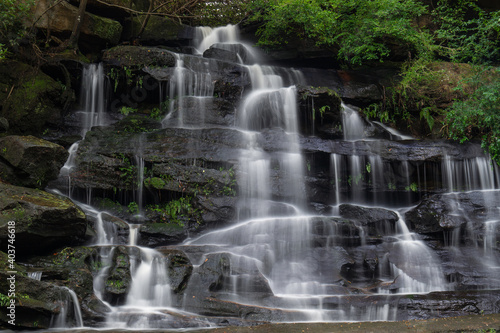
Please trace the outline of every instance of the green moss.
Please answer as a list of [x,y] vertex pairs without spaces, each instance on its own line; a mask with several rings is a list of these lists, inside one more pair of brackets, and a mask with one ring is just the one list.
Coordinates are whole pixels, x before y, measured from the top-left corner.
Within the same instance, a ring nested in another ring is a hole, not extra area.
[[153,177],[145,180],[144,185],[145,183],[146,187],[152,187],[156,189],[163,189],[166,184],[166,182],[162,179],[157,177]]
[[47,120],[60,117],[53,114],[54,110],[58,110],[58,104],[62,105],[61,100],[63,92],[63,86],[42,72],[29,67],[23,64],[12,62],[8,64],[21,70],[18,74],[4,69],[0,69],[1,74],[9,75],[12,81],[7,86],[14,87],[8,99],[4,102],[1,115],[8,120],[13,132],[20,133],[27,132],[40,133],[44,127]]
[[96,36],[100,38],[108,41],[116,45],[119,42],[123,27],[122,27],[120,23],[111,19],[96,16],[96,15],[89,14],[92,18],[92,30]]

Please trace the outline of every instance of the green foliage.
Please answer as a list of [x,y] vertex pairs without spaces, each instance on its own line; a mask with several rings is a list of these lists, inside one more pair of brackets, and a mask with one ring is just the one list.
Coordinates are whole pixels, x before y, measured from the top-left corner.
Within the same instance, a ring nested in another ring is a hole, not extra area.
[[348,0],[277,0],[273,1],[265,0],[259,0],[253,2],[251,7],[255,10],[251,20],[264,20],[265,24],[258,31],[260,37],[259,44],[269,46],[285,44],[291,36],[313,40],[317,46],[328,47],[337,50],[337,59],[349,65],[359,65],[365,62],[376,60],[381,61],[390,55],[389,42],[405,46],[409,52],[420,54],[428,52],[428,47],[430,38],[428,34],[418,30],[412,22],[415,18],[425,13],[426,8],[421,2],[414,0],[374,0],[370,1]]
[[137,109],[130,107],[129,107],[124,106],[120,108],[120,112],[121,114],[126,116],[133,113],[137,112]]
[[127,207],[128,207],[128,210],[130,214],[135,214],[139,213],[139,207],[137,203],[135,202],[130,202]]
[[131,163],[130,159],[123,154],[119,154],[118,157],[122,158],[123,165],[119,167],[120,173],[120,177],[124,182],[127,186],[131,186],[135,187],[136,186],[135,181],[137,177],[137,167]]
[[227,179],[222,189],[222,193],[225,195],[230,196],[236,196],[236,189],[235,189],[237,182],[236,178],[235,173],[232,167],[227,171],[227,172],[224,178],[228,178]]
[[482,147],[487,150],[495,161],[500,165],[500,67],[484,69],[468,80],[459,88],[465,92],[464,86],[475,87],[473,91],[469,93],[465,99],[454,103],[448,110],[446,120],[449,127],[451,137],[462,142],[475,137],[482,137]]
[[405,187],[405,190],[408,191],[417,192],[418,190],[418,185],[415,183],[411,183],[410,185]]
[[1,293],[0,294],[0,306],[4,307],[9,305],[10,303],[10,298],[8,296]]
[[172,200],[162,205],[150,205],[146,208],[150,211],[160,214],[161,219],[165,222],[172,222],[180,226],[184,226],[184,220],[190,217],[197,216],[199,211],[193,207],[191,203],[192,199],[191,197],[182,197],[177,200]]
[[7,46],[14,47],[18,45],[20,39],[22,39],[25,35],[25,31],[23,21],[29,19],[30,9],[34,5],[34,0],[26,0],[22,1],[16,0],[0,0],[0,43],[0,61],[4,59],[8,54]]
[[159,190],[165,188],[163,187],[167,184],[166,183],[163,179],[156,177],[150,177],[145,180],[144,183],[146,187],[151,187]]
[[211,26],[220,26],[228,24],[237,24],[245,17],[247,4],[251,1],[247,0],[218,0],[216,1],[201,1],[194,10],[194,13],[197,17],[194,23],[198,25]]
[[455,62],[486,63],[500,59],[500,11],[487,12],[481,9],[477,4],[477,0],[439,0],[437,6],[433,12],[434,20],[440,27],[436,32],[437,41],[441,43],[440,54],[445,56]]

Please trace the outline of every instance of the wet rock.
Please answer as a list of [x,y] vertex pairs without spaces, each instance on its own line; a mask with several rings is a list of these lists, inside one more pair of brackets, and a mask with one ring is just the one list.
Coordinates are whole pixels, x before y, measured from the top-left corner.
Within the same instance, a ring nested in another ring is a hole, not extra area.
[[85,234],[87,226],[87,221],[84,213],[74,204],[69,199],[61,197],[38,190],[13,186],[0,183],[0,212],[0,238],[2,246],[6,246],[8,237],[8,221],[15,221],[16,227],[16,244],[19,254],[37,254],[48,251],[61,246],[81,242]]
[[205,224],[211,228],[215,228],[220,227],[226,225],[234,220],[236,216],[236,208],[238,199],[235,197],[226,196],[218,197],[211,196],[207,197],[203,196],[198,196],[198,203],[202,208],[202,218]]
[[139,249],[131,247],[117,246],[112,252],[111,264],[110,266],[108,275],[103,279],[104,287],[103,296],[104,300],[115,306],[124,304],[132,282],[131,279],[131,260],[130,256],[132,255],[136,257],[140,256]]
[[224,60],[231,61],[237,63],[250,64],[255,62],[255,53],[259,51],[257,51],[245,46],[245,45],[238,43],[216,43],[211,45],[209,49],[205,51],[203,56],[206,57],[205,53],[210,50],[219,50],[228,51],[232,53],[236,56],[234,59],[231,55],[231,58],[235,60],[227,59]]
[[[93,247],[76,247],[72,248],[65,248],[46,257],[32,257],[25,262],[30,269],[42,272],[41,281],[44,285],[58,286],[63,285],[69,288],[75,292],[79,300],[83,320],[86,325],[93,326],[98,325],[104,321],[107,313],[110,311],[106,305],[94,295],[94,275],[98,273],[101,267],[100,265],[99,250]],[[34,295],[44,294],[44,289],[43,285],[38,285],[38,281],[29,279],[31,289]],[[62,295],[59,291],[59,301],[54,304],[59,306]],[[72,313],[72,304],[71,309],[67,312]]]
[[147,222],[149,223],[142,224],[139,229],[139,244],[144,246],[153,247],[179,243],[188,237],[185,231],[183,226],[175,223],[155,222]]
[[297,91],[300,110],[298,117],[302,133],[306,134],[319,135],[324,138],[337,139],[343,137],[341,107],[341,99],[337,92],[329,88],[323,87],[299,87]]
[[393,235],[395,232],[395,225],[399,218],[397,214],[393,211],[381,208],[370,208],[347,204],[343,204],[339,206],[339,212],[341,217],[351,220],[364,230],[368,236],[379,236]]
[[69,153],[62,146],[31,136],[8,136],[0,139],[0,170],[2,170],[2,179],[17,185],[31,187],[44,188],[49,181],[57,178],[60,169],[64,164]]
[[500,294],[498,290],[482,290],[474,291],[469,291],[432,292],[427,295],[423,294],[408,295],[400,299],[398,307],[398,319],[426,319],[438,317],[449,317],[473,314],[481,314],[498,313],[500,302]]
[[173,67],[175,66],[175,57],[171,52],[165,49],[153,47],[129,46],[116,46],[105,51],[103,55],[103,62],[116,66],[125,66],[129,67],[133,66],[133,68],[138,69],[148,66]]
[[216,293],[227,291],[229,286],[230,272],[230,256],[226,253],[213,253],[207,255],[201,265],[194,270],[184,293],[185,295],[185,300],[184,305],[186,309],[200,306],[199,302],[208,296],[218,294]]
[[186,288],[192,272],[193,271],[193,267],[189,259],[186,254],[182,251],[174,249],[166,248],[158,248],[157,250],[165,256],[165,260],[167,263],[168,271],[168,275],[172,291],[178,294],[182,293]]
[[489,191],[485,192],[475,191],[462,193],[439,194],[435,195],[423,200],[418,206],[406,213],[405,217],[411,229],[424,234],[440,233],[458,228],[464,228],[467,224],[469,228],[481,233],[485,221],[492,219],[497,219],[496,214],[495,202],[500,201],[500,192],[496,191]]
[[234,62],[232,63],[237,63],[239,62],[238,55],[237,53],[232,51],[220,48],[210,47],[210,48],[204,51],[203,53],[203,57],[207,58],[211,58],[223,61]]
[[71,89],[65,90],[64,86],[39,70],[26,64],[15,61],[3,61],[0,65],[0,71],[2,90],[0,94],[1,100],[0,105],[2,106],[0,115],[8,121],[10,134],[40,134],[45,130],[48,125],[55,127],[61,126],[62,116],[66,106],[66,102],[72,99],[73,93]]
[[[64,288],[41,281],[34,280],[27,277],[20,271],[15,276],[14,288],[16,297],[15,307],[13,311],[14,317],[12,318],[7,316],[11,311],[5,307],[0,314],[0,326],[16,329],[46,329],[51,326],[53,318],[57,318],[61,313],[63,302],[70,297],[68,291]],[[9,291],[10,283],[12,275],[5,271],[0,271],[0,288],[5,291]],[[7,255],[0,251],[0,256],[4,262],[7,262]],[[68,315],[67,322],[74,322],[74,316]],[[15,325],[13,326],[8,322],[14,318]],[[69,305],[68,313],[73,307],[72,301]]]

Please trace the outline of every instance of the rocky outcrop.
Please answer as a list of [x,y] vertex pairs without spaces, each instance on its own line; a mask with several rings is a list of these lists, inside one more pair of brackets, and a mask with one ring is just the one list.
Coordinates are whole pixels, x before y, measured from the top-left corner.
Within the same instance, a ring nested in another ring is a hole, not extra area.
[[[106,255],[110,253],[110,248],[86,247],[66,247],[48,256],[42,257],[38,256],[34,256],[26,261],[29,267],[29,271],[41,273],[41,282],[45,284],[62,285],[67,287],[76,293],[81,311],[83,322],[91,326],[99,326],[105,319],[106,314],[110,311],[109,307],[102,302],[94,293],[94,276],[98,275],[100,270],[104,268],[102,265],[104,259],[101,255]],[[36,280],[30,279],[36,284],[32,285],[33,293],[37,293],[39,287]],[[69,318],[67,326],[75,326],[76,323]],[[67,312],[73,314],[73,308]]]
[[41,188],[45,187],[49,181],[57,178],[59,171],[66,161],[68,154],[66,150],[61,146],[32,136],[8,136],[0,139],[0,178],[5,181],[22,186]]
[[368,236],[372,236],[391,235],[395,233],[395,226],[399,218],[395,212],[386,209],[378,208],[370,208],[352,205],[350,204],[343,204],[339,206],[339,212],[340,216],[353,222],[359,226],[357,227],[363,228]]
[[15,61],[3,61],[0,65],[0,104],[1,108],[0,115],[6,119],[8,124],[9,133],[16,134],[28,134],[39,135],[49,126],[56,127],[61,125],[63,113],[65,110],[67,100],[72,98],[72,92],[66,91],[64,86],[39,70],[26,64]]
[[103,296],[104,300],[115,306],[124,304],[126,300],[127,294],[130,289],[132,281],[131,280],[131,262],[133,262],[130,257],[140,257],[140,252],[138,248],[132,247],[128,248],[123,246],[118,246],[110,251],[111,258],[108,273],[103,280],[104,287]]
[[[133,40],[144,45],[160,45],[175,46],[186,45],[189,41],[188,37],[193,34],[189,32],[193,28],[183,25],[169,18],[153,15],[148,18],[146,15],[139,15],[137,16],[131,16],[124,21],[124,29],[122,39],[127,40]],[[148,20],[144,29],[141,33],[141,28],[145,19]]]
[[171,52],[162,48],[130,46],[118,46],[106,50],[103,55],[103,61],[108,64],[118,66],[123,66],[132,67],[136,69],[140,69],[147,66],[170,67],[175,67],[175,57]]
[[[45,30],[58,35],[62,38],[67,37],[71,34],[78,12],[78,8],[65,1],[60,2],[56,5],[52,7],[50,1],[38,1],[34,11],[34,15],[36,22],[34,27]],[[99,16],[86,12],[83,18],[83,22],[81,30],[80,43],[84,50],[95,50],[96,46],[102,49],[107,45],[110,46],[118,44],[120,39],[123,27],[120,23],[111,19]]]
[[0,183],[0,222],[0,243],[5,249],[8,238],[8,221],[15,221],[16,247],[18,255],[38,254],[52,250],[61,246],[83,241],[87,225],[85,214],[74,204],[68,199],[38,190],[8,185]]
[[425,199],[416,207],[406,213],[405,217],[411,229],[419,233],[426,234],[441,234],[445,231],[451,231],[455,229],[466,228],[470,231],[481,232],[486,221],[496,219],[496,210],[495,203],[500,200],[500,193],[495,191],[488,192],[471,191],[473,192],[460,193],[438,194]]

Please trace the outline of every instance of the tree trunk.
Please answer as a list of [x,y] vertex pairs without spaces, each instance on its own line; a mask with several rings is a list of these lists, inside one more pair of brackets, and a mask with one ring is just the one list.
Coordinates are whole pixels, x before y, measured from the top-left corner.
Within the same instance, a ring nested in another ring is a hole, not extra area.
[[78,47],[78,41],[85,13],[86,7],[88,0],[80,0],[79,10],[78,11],[77,15],[71,35],[69,39],[66,44],[69,48],[77,49]]

